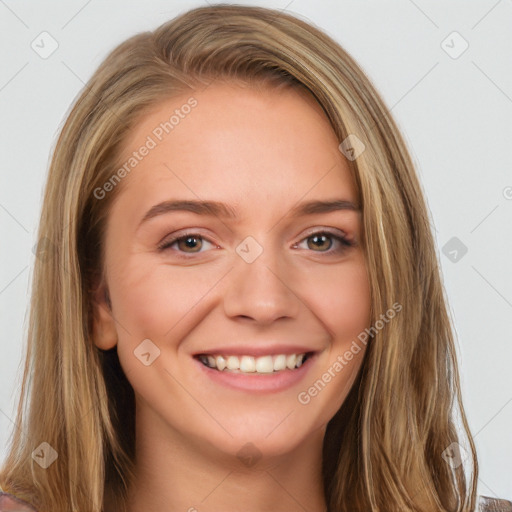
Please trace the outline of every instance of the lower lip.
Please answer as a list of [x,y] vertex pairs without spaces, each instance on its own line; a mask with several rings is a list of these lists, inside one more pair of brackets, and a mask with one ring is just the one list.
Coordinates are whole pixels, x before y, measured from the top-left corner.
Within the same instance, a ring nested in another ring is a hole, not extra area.
[[254,373],[238,373],[229,371],[220,371],[207,367],[200,361],[194,358],[195,363],[200,367],[199,369],[209,378],[215,382],[234,389],[252,392],[275,393],[285,390],[295,385],[303,379],[316,359],[317,353],[310,356],[300,367],[293,370],[288,369],[276,372],[266,374]]

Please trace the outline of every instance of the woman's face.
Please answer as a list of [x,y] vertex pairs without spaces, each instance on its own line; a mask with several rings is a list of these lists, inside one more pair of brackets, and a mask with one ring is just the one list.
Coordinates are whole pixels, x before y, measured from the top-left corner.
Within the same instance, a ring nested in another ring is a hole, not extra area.
[[[311,441],[321,443],[326,425],[344,401],[360,367],[365,345],[353,343],[370,322],[370,291],[361,243],[361,220],[354,183],[335,136],[319,105],[308,95],[296,91],[243,88],[238,85],[214,83],[205,89],[164,102],[143,118],[127,141],[122,159],[126,170],[95,194],[102,200],[116,186],[122,187],[109,215],[106,237],[106,274],[114,321],[105,313],[106,306],[99,307],[95,327],[95,343],[106,350],[117,343],[120,362],[136,394],[137,428],[162,439],[169,437],[217,457],[285,454]],[[321,205],[337,201],[337,207],[325,208]],[[305,353],[305,363],[294,368]],[[216,203],[209,209],[202,202]],[[172,204],[186,201],[185,207]]]

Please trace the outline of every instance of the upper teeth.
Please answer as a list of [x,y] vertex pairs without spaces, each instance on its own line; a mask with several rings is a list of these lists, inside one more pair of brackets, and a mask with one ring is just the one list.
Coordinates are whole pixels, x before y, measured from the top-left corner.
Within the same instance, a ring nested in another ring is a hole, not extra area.
[[202,355],[198,357],[204,364],[219,371],[228,370],[238,370],[244,373],[269,373],[286,369],[292,369],[300,367],[306,354],[292,354],[288,355],[282,354],[274,356],[270,355],[254,358],[256,357],[244,355],[239,357],[232,355],[228,356],[216,355]]

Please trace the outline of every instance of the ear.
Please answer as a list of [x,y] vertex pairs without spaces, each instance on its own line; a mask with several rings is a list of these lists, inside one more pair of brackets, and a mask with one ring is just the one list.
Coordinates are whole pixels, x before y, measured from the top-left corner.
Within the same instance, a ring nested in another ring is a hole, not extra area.
[[108,288],[103,280],[99,285],[96,286],[93,292],[92,305],[92,333],[93,341],[97,348],[104,350],[109,350],[116,346],[118,340],[115,325],[115,321],[111,309],[112,307],[108,292]]

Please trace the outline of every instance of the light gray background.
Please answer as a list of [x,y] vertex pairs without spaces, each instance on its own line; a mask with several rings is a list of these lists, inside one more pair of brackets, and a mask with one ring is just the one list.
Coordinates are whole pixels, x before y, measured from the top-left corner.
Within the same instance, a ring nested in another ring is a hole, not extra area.
[[[365,70],[383,96],[405,136],[422,181],[432,215],[444,280],[457,330],[464,400],[480,459],[479,494],[512,499],[512,275],[511,271],[512,197],[512,0],[454,1],[399,0],[395,1],[276,1],[240,2],[282,9],[309,20],[327,32],[346,48]],[[1,248],[0,285],[0,461],[5,457],[5,448],[12,425],[20,380],[35,235],[49,156],[69,106],[98,65],[113,47],[135,32],[149,30],[189,8],[207,4],[201,1],[47,1],[40,3],[26,1],[0,0],[0,142],[1,146],[0,229]],[[30,46],[45,30],[59,43],[56,51],[44,60]],[[458,249],[456,262],[450,245],[442,249],[455,236],[468,248],[465,255]],[[470,46],[456,59],[444,50],[458,53],[463,46],[451,32],[457,31]]]

